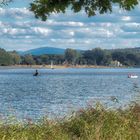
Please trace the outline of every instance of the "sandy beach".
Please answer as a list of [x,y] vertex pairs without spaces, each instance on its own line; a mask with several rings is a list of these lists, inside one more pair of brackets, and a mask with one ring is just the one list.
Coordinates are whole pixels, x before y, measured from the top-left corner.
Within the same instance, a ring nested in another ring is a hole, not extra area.
[[[104,66],[90,65],[53,65],[54,70],[55,69],[59,69],[72,68],[126,68],[124,67],[118,67]],[[0,69],[19,69],[22,68],[20,69],[25,68],[31,69],[29,68],[38,69],[44,69],[42,68],[46,69],[44,68],[49,69],[51,69],[51,65],[13,65],[9,66],[0,66]]]

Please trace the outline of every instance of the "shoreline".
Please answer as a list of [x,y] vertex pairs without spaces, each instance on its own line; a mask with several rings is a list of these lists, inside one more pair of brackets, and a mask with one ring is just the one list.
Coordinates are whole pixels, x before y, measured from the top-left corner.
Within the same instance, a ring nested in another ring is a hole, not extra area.
[[[55,69],[59,69],[74,68],[102,68],[100,69],[105,68],[113,68],[117,69],[120,68],[118,69],[123,68],[136,68],[134,67],[128,67],[124,66],[120,67],[104,66],[90,65],[54,65],[53,68]],[[25,68],[30,69],[46,69],[44,68],[49,69],[51,69],[51,65],[12,65],[10,66],[0,66],[0,69],[20,69],[24,68],[27,69]]]

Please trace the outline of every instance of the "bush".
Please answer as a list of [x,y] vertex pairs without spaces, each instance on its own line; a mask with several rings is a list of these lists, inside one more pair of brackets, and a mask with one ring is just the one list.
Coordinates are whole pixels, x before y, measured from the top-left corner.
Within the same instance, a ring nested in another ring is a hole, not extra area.
[[101,106],[97,108],[90,107],[86,109],[82,109],[76,112],[70,117],[66,119],[54,121],[45,119],[43,119],[37,123],[33,123],[32,120],[27,119],[29,120],[25,123],[23,124],[18,123],[16,124],[6,124],[2,123],[0,126],[0,139],[3,140],[140,140],[140,107],[137,103],[133,106],[129,107],[129,108],[124,110],[120,109],[116,110],[108,110],[104,108]]

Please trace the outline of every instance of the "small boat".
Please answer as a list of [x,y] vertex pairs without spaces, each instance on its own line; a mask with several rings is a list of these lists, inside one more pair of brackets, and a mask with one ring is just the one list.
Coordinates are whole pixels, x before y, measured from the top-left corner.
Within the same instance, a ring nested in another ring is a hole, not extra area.
[[54,69],[53,65],[53,61],[51,61],[51,69]]
[[128,78],[134,78],[134,79],[138,78],[138,75],[130,74],[129,73]]

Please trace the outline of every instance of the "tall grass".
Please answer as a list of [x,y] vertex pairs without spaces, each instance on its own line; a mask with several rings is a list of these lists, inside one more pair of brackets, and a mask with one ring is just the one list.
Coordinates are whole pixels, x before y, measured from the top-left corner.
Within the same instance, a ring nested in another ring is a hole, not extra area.
[[30,120],[28,120],[28,122],[24,124],[17,123],[11,124],[7,124],[1,123],[0,128],[0,140],[140,140],[140,106],[136,104],[124,110],[120,109],[116,110],[108,110],[101,106],[99,106],[95,108],[91,107],[84,109],[82,109],[76,112],[70,117],[65,118],[62,120],[51,121],[47,119],[43,119],[39,122],[35,124]]

